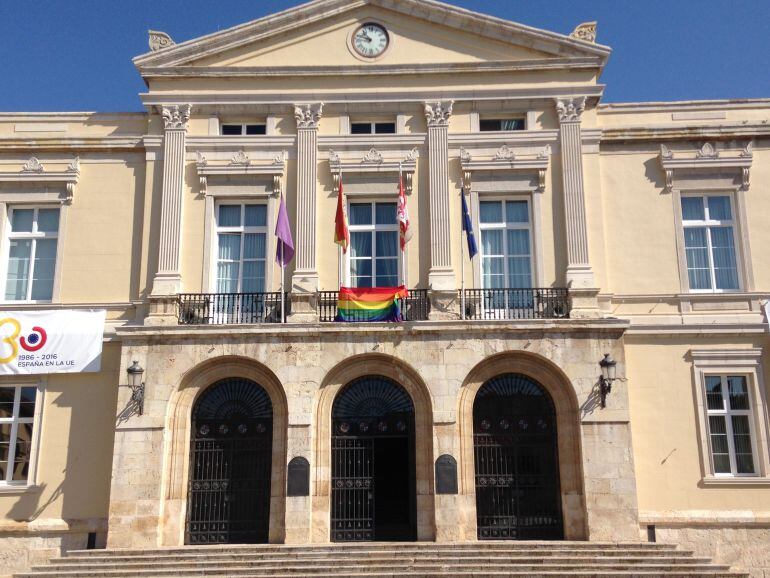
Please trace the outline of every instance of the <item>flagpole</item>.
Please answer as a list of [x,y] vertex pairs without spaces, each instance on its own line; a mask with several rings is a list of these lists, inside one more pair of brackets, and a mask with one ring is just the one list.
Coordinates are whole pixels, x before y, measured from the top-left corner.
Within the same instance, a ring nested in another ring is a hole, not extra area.
[[284,247],[284,243],[280,240],[281,264],[281,282],[280,286],[281,298],[281,307],[282,323],[285,323],[286,319],[285,310],[285,270]]
[[[463,243],[464,242],[463,233],[464,226],[461,226],[461,240],[460,244],[461,252],[461,319],[465,320],[465,294],[464,290],[465,280],[465,270],[464,255],[465,253]],[[464,200],[464,178],[461,176],[461,197],[461,201]],[[461,215],[461,223],[464,223],[464,214]],[[461,204],[461,213],[462,213],[462,202]]]
[[[407,282],[407,265],[406,246],[405,242],[402,252],[402,282],[408,291]],[[402,163],[400,160],[399,165],[399,195],[403,186],[403,178]],[[401,225],[399,222],[399,229],[401,229]],[[406,238],[404,233],[404,239]],[[401,236],[403,233],[400,233]]]

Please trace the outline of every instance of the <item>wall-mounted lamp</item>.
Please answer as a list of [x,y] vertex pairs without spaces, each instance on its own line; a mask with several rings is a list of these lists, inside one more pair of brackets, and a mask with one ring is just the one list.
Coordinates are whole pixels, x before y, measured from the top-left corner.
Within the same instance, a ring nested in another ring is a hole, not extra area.
[[616,372],[617,368],[617,363],[609,353],[604,355],[604,357],[599,363],[601,370],[600,387],[601,405],[602,409],[606,407],[606,397],[612,390],[612,384],[617,378]]
[[138,361],[134,360],[131,366],[127,367],[128,381],[127,387],[131,388],[131,402],[134,406],[138,415],[143,415],[145,392],[145,384],[142,380],[144,369],[139,365]]

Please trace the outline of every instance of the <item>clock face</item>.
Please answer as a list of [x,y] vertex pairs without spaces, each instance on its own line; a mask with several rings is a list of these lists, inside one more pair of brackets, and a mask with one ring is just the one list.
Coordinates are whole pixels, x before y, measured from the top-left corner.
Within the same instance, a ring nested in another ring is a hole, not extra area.
[[386,30],[382,26],[372,23],[368,23],[361,26],[355,33],[352,40],[353,46],[357,53],[364,57],[373,58],[380,56],[387,49],[389,42],[389,36]]

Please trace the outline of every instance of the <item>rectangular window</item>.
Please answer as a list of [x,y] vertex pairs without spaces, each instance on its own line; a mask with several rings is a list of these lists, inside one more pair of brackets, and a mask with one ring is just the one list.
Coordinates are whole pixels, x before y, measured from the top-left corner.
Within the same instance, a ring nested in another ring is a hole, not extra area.
[[351,134],[396,134],[396,124],[393,122],[353,122],[351,125]]
[[249,136],[254,135],[266,135],[266,124],[222,124],[220,130],[222,136],[234,136],[245,135]]
[[479,124],[480,132],[518,131],[521,131],[526,129],[525,119],[521,118],[513,118],[509,119],[480,119]]
[[481,255],[482,287],[486,289],[511,289],[532,287],[531,221],[529,204],[527,200],[481,201],[479,216],[481,240]]
[[689,286],[691,291],[730,291],[739,289],[739,282],[735,243],[734,213],[730,196],[718,194],[683,196],[681,200],[682,218]]
[[219,204],[217,214],[217,236],[216,289],[218,293],[260,293],[265,291],[267,227],[267,206],[263,204]]
[[9,301],[48,301],[52,300],[58,241],[60,208],[44,208],[12,207],[9,212],[8,227],[8,242],[9,248],[6,271],[5,299]]
[[756,474],[753,445],[752,424],[752,414],[747,375],[705,375],[705,381],[708,427],[714,474],[735,476]]
[[349,263],[350,287],[394,287],[399,285],[399,265],[400,261],[399,228],[397,220],[397,204],[388,202],[367,202],[363,203],[349,203],[349,225],[351,240]]
[[28,482],[33,448],[33,430],[35,415],[35,407],[37,396],[37,388],[33,386],[0,386],[0,484],[23,484]]

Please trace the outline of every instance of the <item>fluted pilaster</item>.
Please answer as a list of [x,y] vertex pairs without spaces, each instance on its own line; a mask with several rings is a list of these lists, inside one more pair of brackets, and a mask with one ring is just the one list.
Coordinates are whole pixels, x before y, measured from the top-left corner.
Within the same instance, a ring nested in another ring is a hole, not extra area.
[[450,237],[451,233],[449,184],[448,177],[448,127],[453,108],[453,101],[425,103],[425,111],[428,127],[429,177],[430,238],[431,244],[431,264],[429,272],[429,284],[432,289],[440,291],[448,291],[456,289],[452,266]]
[[566,277],[571,286],[577,288],[591,288],[596,285],[589,257],[585,201],[581,123],[581,116],[585,107],[585,97],[559,99],[555,102],[560,124],[560,146],[561,150],[567,251],[567,270]]
[[295,117],[298,129],[297,170],[297,200],[296,267],[292,283],[294,291],[314,292],[318,290],[318,275],[316,261],[316,249],[317,245],[316,232],[317,210],[316,204],[317,174],[317,143],[318,127],[323,109],[323,103],[295,106]]
[[189,120],[191,109],[190,105],[163,106],[162,113],[164,124],[164,151],[161,214],[158,271],[154,278],[152,294],[156,296],[176,294],[181,291],[180,252],[181,244],[181,223],[187,124]]

